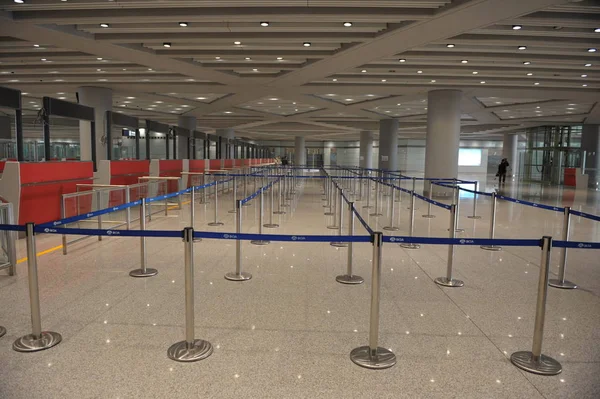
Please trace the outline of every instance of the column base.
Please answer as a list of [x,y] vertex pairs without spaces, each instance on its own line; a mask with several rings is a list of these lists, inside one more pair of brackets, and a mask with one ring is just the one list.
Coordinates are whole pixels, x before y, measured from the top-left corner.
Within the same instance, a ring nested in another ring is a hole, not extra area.
[[527,351],[520,351],[512,354],[510,360],[515,366],[521,369],[535,374],[546,375],[556,375],[562,372],[562,367],[560,363],[554,359],[543,354],[536,360],[531,352]]
[[62,337],[59,333],[53,332],[42,332],[40,337],[38,338],[31,334],[26,335],[16,340],[13,344],[13,349],[18,352],[34,352],[44,350],[52,347],[58,344],[62,341]]
[[132,277],[141,278],[146,277],[150,277],[154,276],[158,274],[158,270],[151,268],[146,268],[145,270],[140,268],[141,269],[135,269],[131,271],[130,271],[129,275]]
[[191,344],[186,341],[179,341],[168,348],[167,355],[170,359],[181,362],[192,362],[204,359],[210,356],[213,352],[213,348],[210,342],[199,339],[195,339]]
[[235,272],[231,272],[226,274],[225,274],[224,278],[231,281],[246,281],[251,279],[252,275],[249,273],[243,272],[239,274]]
[[554,279],[550,279],[548,284],[552,287],[556,288],[567,289],[574,289],[578,288],[578,285],[569,281],[565,280]]
[[436,284],[447,287],[462,287],[464,286],[464,282],[460,280],[454,279],[450,279],[450,280],[446,277],[439,277],[434,280]]
[[387,349],[378,346],[374,354],[372,354],[369,346],[364,346],[362,347],[358,347],[351,351],[350,356],[351,361],[361,367],[372,369],[385,369],[394,366],[396,363],[396,355]]
[[336,276],[336,281],[342,284],[354,285],[363,283],[364,281],[365,280],[361,277],[356,275],[351,275],[345,274],[347,275],[340,275]]

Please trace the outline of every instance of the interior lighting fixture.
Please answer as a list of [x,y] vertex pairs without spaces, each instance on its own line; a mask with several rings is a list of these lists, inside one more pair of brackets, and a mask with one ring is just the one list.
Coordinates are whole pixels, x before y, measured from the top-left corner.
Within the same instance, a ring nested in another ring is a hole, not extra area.
[[403,63],[406,62],[406,59],[399,59],[399,62]]
[[100,23],[100,27],[104,28],[108,28],[109,26],[109,24],[107,23]]
[[522,28],[522,26],[520,25],[513,25],[512,28],[514,30],[521,30]]
[[462,65],[463,64],[467,64],[468,62],[468,60],[461,60]]
[[485,81],[481,81],[480,84],[485,84],[486,82]]
[[46,58],[42,58],[41,61],[45,61],[44,62],[48,60]]
[[528,48],[525,46],[520,46],[519,45],[518,50],[525,50]]
[[254,68],[253,71],[254,72],[258,72],[258,69]]
[[22,0],[14,0],[15,3],[20,4],[22,4],[26,1]]
[[365,73],[368,71],[364,69],[360,72]]
[[591,63],[587,63],[583,66],[587,67],[591,67],[593,65]]
[[283,60],[283,57],[277,57],[277,60]]
[[455,46],[455,44],[447,44],[446,47],[449,48],[454,48]]
[[596,33],[600,33],[600,28],[595,28],[594,31]]
[[190,25],[186,22],[179,22],[179,26],[182,27],[187,27]]
[[588,76],[587,74],[582,74],[581,77],[584,78]]
[[525,65],[529,65],[532,63],[530,61],[526,61],[522,63]]
[[431,83],[436,83],[436,80],[431,80]]
[[526,76],[531,76],[534,74],[530,72],[526,74],[528,75]]
[[241,45],[241,42],[239,41],[234,41],[234,45]]
[[540,83],[539,82],[535,82],[534,85],[539,85]]
[[387,82],[387,80],[386,79],[382,79],[381,82]]
[[424,72],[422,70],[418,70],[417,72],[418,74],[422,74]]
[[104,59],[102,57],[98,57],[96,58],[98,61],[102,61]]
[[346,98],[348,99],[346,99],[344,100],[349,102],[354,100],[350,98]]
[[343,25],[345,27],[352,27],[353,25],[353,23],[351,22],[344,22]]
[[245,57],[245,60],[249,61],[252,59],[249,57]]
[[582,87],[587,87],[588,85],[587,84],[583,84]]
[[41,46],[38,44],[34,44],[33,47],[38,48]]
[[587,52],[588,50],[588,52],[592,52],[592,53],[597,51],[597,49],[595,48],[588,48]]
[[309,42],[304,42],[303,45],[305,47],[310,47],[311,45],[311,43]]
[[260,26],[264,27],[268,27],[270,25],[269,22],[263,21],[264,22],[260,22]]
[[171,43],[165,42],[164,44],[163,42],[163,47],[168,48],[172,47],[171,46]]
[[331,80],[334,82],[337,82],[337,79],[335,78]]
[[473,71],[472,74],[477,75],[478,73],[478,71]]

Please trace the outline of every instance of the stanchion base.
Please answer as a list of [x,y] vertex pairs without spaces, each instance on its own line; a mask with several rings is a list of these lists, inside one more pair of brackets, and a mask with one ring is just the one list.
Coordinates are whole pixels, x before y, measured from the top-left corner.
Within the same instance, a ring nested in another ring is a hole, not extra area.
[[560,363],[554,359],[542,354],[536,361],[531,351],[520,351],[512,354],[510,360],[516,367],[529,372],[542,375],[556,375],[562,372],[562,367]]
[[198,201],[197,204],[203,205],[211,203],[208,201]]
[[332,242],[331,241],[330,246],[339,247],[348,247],[348,243],[346,242]]
[[199,242],[203,241],[202,240],[201,238],[194,238],[193,241],[194,243]]
[[225,224],[221,222],[212,222],[207,224],[209,225],[207,226],[221,226]]
[[278,228],[279,226],[279,224],[271,223],[267,223],[269,224],[263,224],[263,227],[268,228]]
[[[462,228],[458,228],[454,231],[457,233],[463,232],[466,230]],[[447,229],[447,231],[450,231],[450,229]]]
[[324,215],[327,216],[333,216],[334,214],[334,212],[325,212]]
[[53,332],[42,332],[40,338],[36,338],[34,335],[30,334],[24,336],[16,340],[13,344],[13,350],[20,352],[34,352],[44,350],[52,347],[58,344],[62,341],[62,337],[59,333]]
[[6,328],[5,328],[1,326],[0,327],[0,337],[4,336],[5,335],[7,331]]
[[399,229],[398,227],[392,226],[387,226],[383,227],[384,230],[391,231],[398,231]]
[[373,207],[371,205],[367,206],[368,205],[365,205],[361,208],[366,209],[370,209]]
[[353,285],[360,284],[364,282],[364,280],[362,277],[355,275],[338,275],[340,276],[336,276],[336,281],[343,284]]
[[421,247],[420,244],[410,243],[403,243],[405,244],[400,244],[399,243],[400,247],[407,249],[419,249]]
[[141,269],[137,269],[130,271],[129,275],[132,277],[142,278],[145,277],[150,277],[154,276],[158,274],[158,270],[151,268],[146,268],[145,270],[140,268]]
[[276,211],[272,213],[276,214],[286,214],[286,212],[284,211]]
[[331,230],[338,229],[339,229],[339,226],[331,225],[332,226],[327,226],[328,229],[333,229]]
[[251,240],[250,243],[254,245],[266,245],[270,244],[270,241],[262,240]]
[[239,274],[238,274],[234,272],[230,272],[230,273],[225,274],[224,278],[231,281],[243,281],[250,280],[253,276],[249,273],[243,272]]
[[394,366],[396,363],[396,358],[395,354],[387,349],[381,347],[377,347],[376,354],[372,356],[370,346],[365,346],[359,347],[351,351],[350,356],[351,361],[361,367],[372,369],[385,369]]
[[566,280],[562,281],[558,279],[550,279],[549,281],[549,285],[555,288],[568,289],[574,289],[578,288],[578,285],[569,281]]
[[501,251],[503,247],[491,245],[483,245],[479,247],[484,250],[493,251]]
[[247,207],[247,206],[251,206],[252,205],[251,202],[247,202],[243,204],[242,205],[242,206]]
[[467,216],[467,218],[472,219],[481,219],[481,216]]
[[199,339],[195,339],[191,345],[186,341],[179,341],[168,348],[167,355],[170,359],[181,362],[192,362],[204,359],[210,356],[213,352],[213,348],[210,342]]
[[382,213],[378,213],[377,212],[369,214],[369,216],[376,217],[383,216],[383,214]]
[[454,279],[449,280],[447,277],[439,277],[434,280],[436,284],[447,287],[462,287],[464,286],[464,282],[460,280]]
[[433,218],[437,217],[435,215],[427,214],[426,215],[422,215],[423,218]]
[[228,213],[232,213],[233,214],[237,213],[237,210],[233,209],[231,210],[229,210]]

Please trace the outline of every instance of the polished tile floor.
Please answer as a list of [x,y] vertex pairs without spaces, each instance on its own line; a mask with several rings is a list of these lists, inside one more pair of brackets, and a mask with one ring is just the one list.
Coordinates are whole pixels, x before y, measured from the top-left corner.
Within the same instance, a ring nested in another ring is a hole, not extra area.
[[[167,347],[184,338],[183,243],[178,239],[148,239],[149,266],[160,270],[155,278],[137,279],[128,276],[129,270],[139,267],[139,238],[91,238],[70,246],[66,257],[58,249],[38,257],[43,329],[61,332],[64,342],[49,350],[28,354],[12,351],[12,341],[31,330],[26,263],[20,263],[17,277],[0,276],[0,321],[9,331],[0,341],[0,398],[401,398],[600,398],[600,264],[596,250],[570,250],[567,276],[582,289],[567,291],[549,288],[543,352],[563,363],[563,374],[546,378],[521,371],[508,361],[513,350],[531,350],[540,250],[536,248],[507,248],[499,252],[487,252],[475,247],[458,247],[455,254],[455,276],[465,281],[464,288],[439,288],[432,280],[446,272],[447,247],[427,245],[418,250],[405,250],[394,244],[383,245],[380,345],[395,351],[399,363],[388,370],[372,371],[355,366],[348,357],[351,349],[368,343],[371,244],[354,244],[354,271],[365,278],[365,284],[349,287],[336,283],[335,276],[345,271],[347,250],[324,243],[272,243],[264,247],[243,243],[243,268],[254,276],[247,282],[228,282],[222,275],[235,269],[235,241],[204,240],[195,244],[196,337],[211,341],[216,351],[205,361],[183,364],[167,359]],[[285,215],[274,217],[280,228],[263,230],[280,234],[337,234],[326,227],[332,219],[324,214],[321,188],[315,179],[297,186],[297,195]],[[560,237],[562,214],[499,201],[497,238],[538,238],[544,234]],[[508,182],[501,191],[535,202],[564,205],[599,214],[598,192],[580,192]],[[461,196],[460,237],[487,237],[490,205],[486,197],[478,199],[479,220],[466,218],[472,211],[472,195]],[[415,236],[447,236],[448,218],[446,210],[433,208],[434,219],[421,218],[427,205],[416,201]],[[189,223],[189,205],[164,217],[157,214],[147,226],[151,229],[180,229]],[[600,223],[573,217],[572,238],[600,242]],[[234,231],[234,215],[229,213],[231,197],[222,197],[219,219],[225,223],[218,231]],[[196,206],[196,228],[210,230],[213,204]],[[397,205],[398,236],[408,233],[408,196]],[[244,209],[243,231],[257,232],[257,201]],[[356,205],[375,231],[389,224],[389,216],[371,217],[363,202]],[[60,245],[60,236],[38,236],[38,252]],[[484,176],[463,176],[478,179],[482,188],[493,191],[495,181]],[[552,259],[552,273],[556,272],[559,254],[556,250]],[[357,220],[355,234],[367,234]],[[24,255],[24,242],[20,242],[19,254]],[[387,196],[381,208],[388,209]]]

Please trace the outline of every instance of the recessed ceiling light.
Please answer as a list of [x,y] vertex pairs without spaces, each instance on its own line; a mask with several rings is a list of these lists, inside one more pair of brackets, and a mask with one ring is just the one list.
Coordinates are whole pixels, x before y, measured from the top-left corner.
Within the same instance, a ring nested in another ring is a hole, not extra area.
[[529,65],[532,63],[530,61],[526,61],[522,63],[525,65]]
[[348,99],[345,99],[345,101],[352,101],[354,100],[350,98],[346,98]]
[[424,72],[422,70],[418,70],[417,72],[418,74],[422,74]]
[[129,97],[125,97],[130,100],[132,99],[135,99],[135,97],[130,97],[132,96]]
[[179,26],[182,27],[187,27],[190,25],[186,22],[179,22]]
[[514,30],[518,30],[522,29],[522,26],[520,25],[513,25],[512,28]]
[[204,97],[198,97],[195,99],[200,100],[205,100],[208,98]]
[[600,28],[596,28],[595,27],[594,32],[599,33],[600,33]]
[[24,0],[14,0],[15,3],[22,4],[24,3]]
[[224,111],[225,114],[230,114],[233,112],[231,111]]
[[274,97],[273,98],[269,98],[269,100],[273,101],[277,101],[279,99]]
[[102,23],[101,22],[100,27],[104,28],[108,28],[109,26],[109,24],[107,23]]
[[350,27],[354,24],[351,22],[344,22],[343,25],[345,27]]
[[245,60],[249,61],[252,59],[249,57],[245,57]]
[[269,22],[263,21],[264,22],[260,22],[260,25],[263,27],[267,27],[269,26]]
[[568,108],[566,109],[568,110],[574,110],[575,108],[570,107]]
[[581,85],[584,87],[585,87],[589,86],[586,84]]
[[218,56],[214,58],[217,60],[220,60],[222,58]]
[[530,72],[525,75],[529,76],[532,76],[534,74]]
[[481,81],[480,84],[484,84],[487,82],[485,81]]
[[241,45],[241,42],[239,41],[234,41],[234,45]]
[[360,72],[365,73],[368,71],[365,69],[364,69]]
[[334,82],[337,82],[337,79],[335,78],[331,80]]
[[38,44],[34,44],[33,47],[38,48],[41,46]]
[[47,59],[46,58],[42,58],[41,61],[47,61]]
[[387,80],[386,79],[382,79],[381,82],[387,82]]
[[406,62],[406,59],[399,59],[399,62],[403,63]]
[[591,63],[587,63],[583,66],[587,67],[591,67],[593,65]]
[[595,48],[590,48],[586,51],[591,52],[595,52],[598,50]]
[[253,70],[254,72],[258,72],[258,69],[254,68]]
[[447,44],[446,47],[449,48],[454,48],[455,46],[455,44]]
[[163,47],[169,48],[171,47],[171,43],[165,42],[164,44],[163,42]]
[[539,85],[540,83],[539,82],[535,82],[534,85]]
[[196,80],[192,78],[187,78],[189,79],[185,79],[185,81],[189,82],[193,82]]
[[162,101],[155,101],[156,104],[161,104],[164,102]]
[[148,68],[148,71],[153,71],[153,69],[152,68]]
[[478,71],[473,71],[472,74],[477,75],[478,73]]
[[277,57],[277,60],[283,60],[283,57]]
[[372,94],[366,94],[367,97],[373,97],[376,95]]
[[436,83],[436,80],[431,80],[431,83]]
[[310,47],[311,45],[311,43],[309,42],[304,42],[303,45],[305,47]]
[[587,74],[582,74],[581,77],[584,78],[588,76]]
[[467,64],[468,62],[468,60],[461,60],[462,65],[463,64]]
[[518,50],[525,50],[528,48],[525,46],[520,46],[519,45]]

